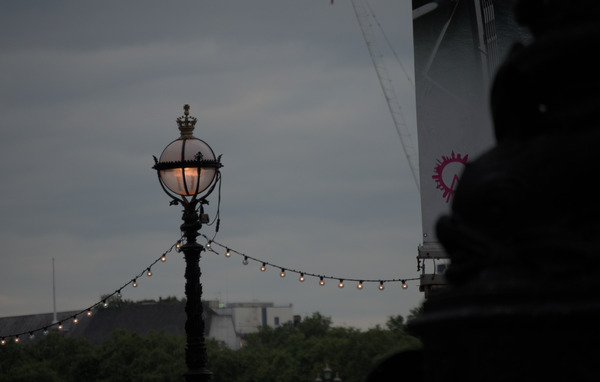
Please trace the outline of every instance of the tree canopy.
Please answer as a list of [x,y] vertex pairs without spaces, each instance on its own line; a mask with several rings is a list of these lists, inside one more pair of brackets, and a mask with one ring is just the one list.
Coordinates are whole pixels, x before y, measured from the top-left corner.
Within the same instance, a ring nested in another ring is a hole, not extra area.
[[[333,327],[331,318],[315,313],[296,324],[286,324],[275,328],[263,327],[257,332],[246,336],[244,344],[240,350],[233,350],[213,340],[207,340],[208,367],[213,373],[212,382],[249,382],[253,381],[270,382],[313,382],[319,373],[324,381],[323,370],[327,365],[345,382],[361,382],[379,359],[396,351],[420,348],[420,341],[404,332],[404,320],[402,316],[390,317],[385,329],[379,326],[363,331],[353,328]],[[153,381],[183,381],[182,375],[186,369],[184,358],[185,337],[153,332],[146,336],[118,330],[106,341],[100,345],[94,345],[84,339],[65,336],[58,333],[52,333],[27,345],[18,344],[11,341],[0,347],[0,382],[8,381],[71,382],[84,380],[88,382]]]

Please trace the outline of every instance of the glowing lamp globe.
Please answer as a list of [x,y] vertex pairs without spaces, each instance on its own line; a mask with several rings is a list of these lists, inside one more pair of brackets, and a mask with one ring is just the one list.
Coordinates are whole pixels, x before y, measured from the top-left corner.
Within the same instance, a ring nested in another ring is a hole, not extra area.
[[208,144],[192,135],[197,119],[189,115],[189,105],[184,105],[184,115],[176,120],[182,135],[165,148],[153,168],[157,170],[160,181],[165,191],[169,190],[176,194],[183,196],[195,196],[207,190],[213,183],[217,175],[218,170],[222,165]]
[[215,162],[215,155],[211,148],[202,140],[195,138],[181,138],[174,141],[166,147],[161,155],[158,164],[162,167],[159,171],[161,179],[167,188],[180,195],[191,196],[200,193],[210,186],[216,175],[216,168],[211,166],[206,166],[206,161]]

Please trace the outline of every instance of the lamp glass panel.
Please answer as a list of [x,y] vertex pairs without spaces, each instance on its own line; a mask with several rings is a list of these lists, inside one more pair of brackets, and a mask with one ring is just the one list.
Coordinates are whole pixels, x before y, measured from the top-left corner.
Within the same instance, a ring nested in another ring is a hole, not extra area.
[[[161,170],[160,175],[162,180],[167,187],[174,192],[180,195],[191,196],[200,193],[210,186],[217,170],[213,168],[177,168],[175,169]],[[198,173],[200,177],[200,181],[198,184]]]

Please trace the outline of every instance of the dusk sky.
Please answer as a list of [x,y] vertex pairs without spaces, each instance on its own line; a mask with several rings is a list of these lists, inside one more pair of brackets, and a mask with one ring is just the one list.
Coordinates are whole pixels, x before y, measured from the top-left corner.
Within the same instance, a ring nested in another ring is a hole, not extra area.
[[[58,311],[85,309],[130,281],[180,238],[181,206],[170,206],[153,169],[153,157],[179,136],[176,121],[187,103],[198,121],[194,135],[208,143],[217,155],[222,154],[221,223],[215,240],[240,253],[289,269],[346,279],[418,279],[416,256],[421,239],[420,198],[350,0],[328,0],[178,1],[0,1],[0,167],[3,177],[0,187],[0,313],[1,317],[52,312],[52,258],[56,269],[56,302]],[[358,291],[354,281],[339,289],[334,279],[319,287],[317,277],[299,283],[297,273],[281,278],[277,267],[261,272],[256,261],[244,266],[238,253],[227,259],[219,246],[214,247],[222,255],[206,252],[201,259],[203,298],[231,302],[261,301],[293,306],[294,313],[305,317],[317,311],[332,318],[334,323],[364,329],[385,324],[390,315],[406,315],[424,299],[416,281],[409,281],[407,291],[398,283],[388,283],[381,292],[375,282]],[[373,11],[404,68],[413,73],[410,0],[370,0]],[[137,288],[125,287],[122,298],[135,300],[184,295],[184,262],[181,254],[173,252],[152,268],[153,276],[139,278]],[[383,51],[409,129],[415,129],[414,88],[379,35],[376,42]],[[217,191],[210,196],[209,217],[214,218],[218,199]],[[203,234],[213,237],[215,225],[201,229]]]

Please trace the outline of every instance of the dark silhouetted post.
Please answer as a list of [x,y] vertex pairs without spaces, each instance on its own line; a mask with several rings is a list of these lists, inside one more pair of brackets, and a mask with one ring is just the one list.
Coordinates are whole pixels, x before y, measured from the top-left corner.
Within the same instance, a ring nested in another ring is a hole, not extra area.
[[452,260],[446,273],[448,287],[425,302],[423,314],[409,324],[409,329],[421,338],[424,346],[420,357],[424,381],[496,382],[503,381],[599,381],[600,371],[596,349],[600,339],[597,325],[600,318],[600,199],[596,185],[600,136],[600,79],[596,49],[600,44],[600,2],[593,0],[522,0],[517,3],[516,19],[531,30],[534,40],[515,46],[497,73],[491,95],[496,146],[467,165],[454,197],[451,213],[437,221],[437,235]]

